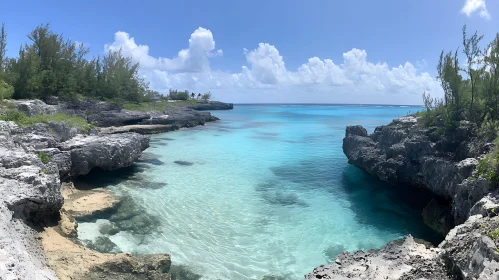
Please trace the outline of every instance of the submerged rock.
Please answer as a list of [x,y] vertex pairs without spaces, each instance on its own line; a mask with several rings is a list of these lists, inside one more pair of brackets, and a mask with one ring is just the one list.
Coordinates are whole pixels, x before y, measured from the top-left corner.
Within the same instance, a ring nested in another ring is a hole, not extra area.
[[175,161],[173,162],[179,165],[186,166],[192,166],[194,163],[188,161],[184,161],[180,160],[181,161]]

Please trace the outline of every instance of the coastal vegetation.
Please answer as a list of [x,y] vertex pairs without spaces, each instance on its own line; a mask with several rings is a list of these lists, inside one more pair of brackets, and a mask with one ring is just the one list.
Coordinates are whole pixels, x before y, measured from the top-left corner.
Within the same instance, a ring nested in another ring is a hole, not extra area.
[[[496,132],[499,118],[499,33],[489,45],[481,46],[483,36],[479,36],[476,32],[469,37],[466,26],[464,26],[462,32],[463,39],[462,46],[453,51],[446,52],[442,51],[439,58],[437,69],[438,73],[437,77],[441,84],[444,94],[444,98],[435,98],[423,92],[423,99],[426,110],[420,114],[424,116],[425,125],[445,127],[448,132],[457,127],[460,121],[468,121],[474,123],[485,133],[491,129]],[[465,62],[459,61],[464,56]]]
[[435,133],[439,135],[450,135],[463,123],[470,124],[474,129],[479,142],[495,144],[493,149],[480,162],[478,168],[478,174],[495,183],[499,183],[499,142],[498,138],[499,124],[499,32],[489,44],[482,44],[483,37],[476,32],[470,35],[465,25],[462,30],[462,46],[453,51],[441,52],[437,66],[438,78],[444,92],[444,98],[435,98],[423,92],[423,99],[426,111],[420,112],[424,125],[430,127],[436,127]]
[[38,152],[40,153],[37,153],[38,158],[42,161],[43,164],[45,164],[49,163],[51,159],[47,154],[43,152]]
[[0,116],[0,120],[11,121],[15,123],[21,127],[26,127],[31,126],[38,123],[48,124],[50,122],[55,122],[59,123],[63,121],[69,126],[78,128],[82,132],[86,133],[95,126],[90,124],[84,119],[80,117],[72,116],[65,114],[61,113],[55,114],[45,114],[33,116],[27,116],[23,111],[12,109],[7,111],[4,115]]
[[209,100],[212,93],[191,93],[187,91],[170,90],[167,96],[149,88],[149,84],[139,73],[139,63],[134,63],[131,58],[123,55],[122,51],[111,51],[101,56],[89,57],[90,49],[82,43],[72,41],[52,31],[49,24],[43,24],[38,26],[28,34],[28,42],[20,46],[17,57],[11,58],[7,57],[7,32],[3,23],[0,32],[0,101],[7,98],[22,99],[40,99],[45,100],[52,96],[67,100],[87,98],[115,101],[121,104],[134,103],[154,102],[158,100],[180,100],[184,101],[198,99]]

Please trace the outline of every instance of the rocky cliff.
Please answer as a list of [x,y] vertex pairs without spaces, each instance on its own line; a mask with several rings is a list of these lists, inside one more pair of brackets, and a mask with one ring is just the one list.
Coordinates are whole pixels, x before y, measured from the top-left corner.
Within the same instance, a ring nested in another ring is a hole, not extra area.
[[[111,170],[131,165],[149,145],[149,137],[133,133],[119,134],[99,134],[96,130],[90,134],[81,134],[78,129],[67,126],[64,122],[58,123],[39,124],[25,128],[21,128],[11,122],[0,121],[0,279],[59,279],[57,275],[47,266],[45,255],[40,246],[38,231],[43,231],[44,227],[58,223],[64,199],[61,194],[61,178],[65,179],[86,174],[93,168]],[[91,267],[87,267],[86,274],[77,279],[100,279],[105,276],[109,279],[169,279],[168,271],[171,263],[169,255],[158,255],[138,258],[130,256],[103,257]],[[57,260],[51,259],[51,263],[65,262],[57,256],[67,254],[66,259],[76,253],[70,250],[80,251],[88,250],[73,244],[68,252],[55,247]],[[63,240],[56,244],[63,243],[72,244],[71,240]],[[91,261],[95,261],[95,254],[90,253]],[[84,258],[79,257],[82,263],[87,263]],[[45,110],[36,113],[47,113]]]
[[232,109],[233,105],[229,103],[216,102],[196,103],[199,105],[185,106],[175,106],[174,102],[167,110],[161,111],[152,110],[148,112],[125,110],[118,105],[111,103],[93,100],[58,101],[56,98],[45,103],[39,100],[20,100],[12,101],[14,107],[30,116],[42,114],[49,114],[64,113],[73,116],[78,116],[83,118],[93,125],[101,127],[118,127],[136,125],[164,125],[163,131],[157,126],[152,130],[144,129],[140,131],[144,133],[149,132],[154,133],[169,131],[185,127],[191,127],[219,120],[208,112],[199,112],[206,110],[221,110]]
[[436,128],[427,128],[420,125],[418,117],[408,116],[394,120],[390,125],[378,127],[369,135],[364,127],[358,126],[347,127],[343,145],[343,150],[350,163],[397,188],[425,188],[437,195],[424,209],[422,215],[428,225],[446,236],[445,240],[436,248],[427,248],[414,242],[410,236],[403,243],[391,242],[378,251],[343,253],[331,264],[316,268],[306,279],[499,279],[499,217],[495,216],[499,208],[499,197],[493,184],[476,174],[476,169],[479,161],[488,151],[489,145],[480,144],[470,123],[463,122],[451,133],[443,134]]

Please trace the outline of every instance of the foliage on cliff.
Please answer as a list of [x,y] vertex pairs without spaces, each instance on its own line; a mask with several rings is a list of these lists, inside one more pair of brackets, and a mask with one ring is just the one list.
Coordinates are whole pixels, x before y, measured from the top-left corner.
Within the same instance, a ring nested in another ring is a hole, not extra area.
[[[428,94],[423,93],[423,99],[426,111],[422,113],[424,122],[427,126],[436,126],[442,128],[444,132],[452,131],[460,121],[467,120],[477,125],[484,133],[495,132],[499,118],[499,33],[492,42],[486,45],[481,44],[483,37],[475,33],[470,36],[465,25],[462,31],[463,37],[462,46],[455,51],[441,52],[437,68],[438,75],[444,94],[442,99],[432,97]],[[459,60],[464,57],[464,62]]]
[[[483,37],[476,32],[470,36],[465,25],[462,31],[462,46],[455,51],[447,52],[441,51],[437,68],[438,77],[445,95],[442,99],[432,97],[428,94],[423,93],[423,99],[426,110],[420,113],[423,117],[423,125],[435,127],[438,134],[451,134],[464,121],[472,124],[475,128],[476,141],[482,146],[492,142],[494,147],[479,163],[477,173],[492,182],[499,183],[499,140],[498,136],[499,126],[499,32],[490,44],[482,44]],[[464,57],[464,63],[459,59]]]
[[84,132],[88,132],[94,126],[88,123],[87,121],[80,117],[66,115],[61,113],[57,114],[47,114],[32,116],[33,117],[28,116],[22,112],[17,110],[11,109],[6,112],[4,116],[0,116],[0,120],[11,121],[15,123],[21,127],[26,127],[34,125],[38,123],[42,123],[46,124],[52,121],[59,123],[63,121],[71,127],[77,127],[80,131]]

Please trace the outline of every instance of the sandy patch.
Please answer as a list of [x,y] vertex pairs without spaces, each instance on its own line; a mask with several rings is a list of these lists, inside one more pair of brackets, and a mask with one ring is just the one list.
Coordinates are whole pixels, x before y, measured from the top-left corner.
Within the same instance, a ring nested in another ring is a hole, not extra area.
[[74,243],[57,232],[55,227],[47,228],[41,233],[42,245],[46,255],[49,266],[54,270],[58,277],[62,280],[83,279],[84,275],[90,271],[90,269],[96,265],[102,264],[112,259],[115,255],[99,253],[83,247]]
[[77,218],[91,215],[98,212],[103,212],[115,208],[121,202],[113,196],[109,191],[104,189],[82,190],[75,189],[73,183],[67,183],[60,189],[65,200],[63,208],[63,212],[66,212],[73,217]]

